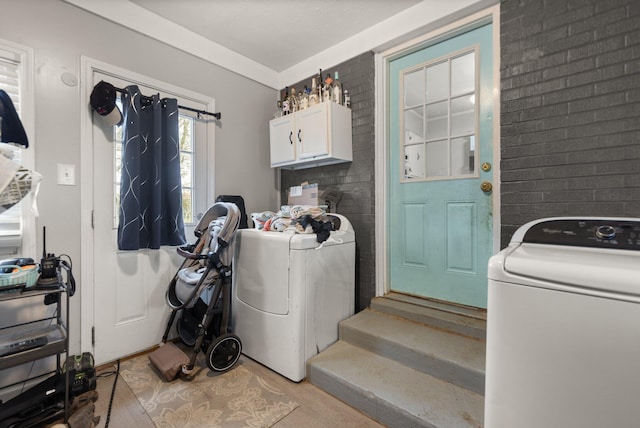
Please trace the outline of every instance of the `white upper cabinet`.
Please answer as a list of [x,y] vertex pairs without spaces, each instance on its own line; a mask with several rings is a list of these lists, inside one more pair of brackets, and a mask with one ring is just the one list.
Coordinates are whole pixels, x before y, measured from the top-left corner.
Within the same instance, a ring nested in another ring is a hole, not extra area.
[[352,161],[352,142],[351,109],[332,102],[325,102],[317,105],[270,121],[270,145],[271,167],[279,167],[285,169],[300,169],[332,164]]

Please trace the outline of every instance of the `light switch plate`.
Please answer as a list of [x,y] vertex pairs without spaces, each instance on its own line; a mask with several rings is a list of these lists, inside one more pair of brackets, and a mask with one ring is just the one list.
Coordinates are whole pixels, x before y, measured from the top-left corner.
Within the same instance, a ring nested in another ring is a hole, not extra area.
[[57,164],[57,179],[58,177],[57,183],[60,185],[71,185],[71,186],[76,184],[75,179],[75,165],[69,164]]

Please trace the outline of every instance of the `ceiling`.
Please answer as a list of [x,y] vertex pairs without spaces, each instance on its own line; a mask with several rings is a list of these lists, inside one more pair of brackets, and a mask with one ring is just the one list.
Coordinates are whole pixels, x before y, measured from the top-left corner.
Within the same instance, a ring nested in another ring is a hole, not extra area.
[[369,50],[378,50],[390,42],[398,42],[423,33],[431,26],[442,26],[458,17],[467,15],[498,0],[114,0],[108,1],[86,0],[63,0],[69,3],[148,36],[156,39],[276,89],[284,87],[288,82],[300,80],[314,74],[318,68],[328,68]]
[[280,72],[342,41],[351,37],[420,2],[421,0],[271,0],[186,0],[181,1],[161,0],[129,0],[154,13],[274,70]]

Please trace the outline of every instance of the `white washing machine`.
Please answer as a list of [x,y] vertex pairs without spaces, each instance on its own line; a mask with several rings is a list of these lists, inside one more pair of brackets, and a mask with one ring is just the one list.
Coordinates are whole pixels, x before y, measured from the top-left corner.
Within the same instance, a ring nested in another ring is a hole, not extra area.
[[305,378],[307,360],[337,340],[339,322],[353,315],[355,304],[355,233],[350,223],[343,215],[331,214],[339,219],[339,229],[331,232],[330,238],[320,245],[315,234],[294,234],[245,229],[239,230],[236,235],[236,250],[233,265],[233,299],[232,320],[234,333],[241,338],[244,354],[296,382]]
[[552,218],[532,222],[521,227],[514,235],[509,246],[489,260],[489,281],[485,407],[485,428],[633,428],[640,427],[640,219]]

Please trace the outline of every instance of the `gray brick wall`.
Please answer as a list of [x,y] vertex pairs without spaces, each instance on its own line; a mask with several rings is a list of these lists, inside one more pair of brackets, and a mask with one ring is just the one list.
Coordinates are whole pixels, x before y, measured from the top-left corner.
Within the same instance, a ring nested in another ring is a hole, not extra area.
[[[353,225],[356,236],[356,311],[369,307],[370,299],[375,296],[375,242],[374,238],[375,218],[375,198],[374,155],[375,151],[374,132],[374,52],[368,52],[329,69],[323,70],[323,74],[338,72],[344,89],[348,89],[351,99],[353,135],[353,162],[293,171],[281,170],[281,202],[286,204],[287,196],[286,191],[291,187],[305,181],[316,183],[321,187],[331,186],[343,192],[344,196],[338,205],[337,212],[347,217]],[[310,86],[311,77],[292,85],[298,90],[303,89],[305,84]]]
[[507,0],[501,2],[501,200],[501,245],[506,246],[516,228],[533,219],[550,216],[572,215],[583,216],[640,216],[640,0]]

